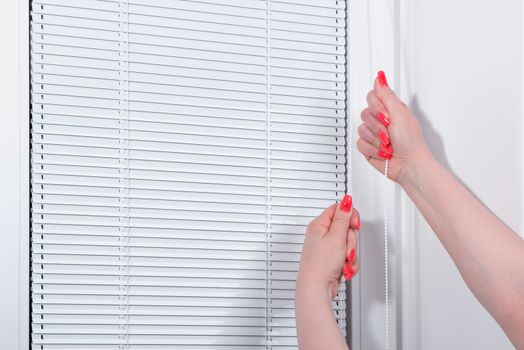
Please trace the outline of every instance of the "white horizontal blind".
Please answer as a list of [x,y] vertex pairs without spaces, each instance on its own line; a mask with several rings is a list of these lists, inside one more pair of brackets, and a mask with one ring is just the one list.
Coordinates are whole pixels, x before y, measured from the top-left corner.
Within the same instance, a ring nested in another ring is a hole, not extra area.
[[[297,349],[294,315],[294,286],[306,223],[344,194],[346,185],[345,62],[345,2],[333,0],[121,0],[33,0],[31,28],[32,170],[32,349]],[[344,286],[333,305],[341,329],[345,328]]]

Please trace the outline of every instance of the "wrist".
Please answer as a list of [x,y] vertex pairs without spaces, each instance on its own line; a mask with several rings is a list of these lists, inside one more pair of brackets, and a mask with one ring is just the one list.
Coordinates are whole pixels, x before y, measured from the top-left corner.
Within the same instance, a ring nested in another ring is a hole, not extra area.
[[431,167],[437,162],[429,150],[424,150],[413,156],[410,161],[405,164],[402,169],[397,178],[397,182],[405,191],[409,188],[417,187],[421,180],[421,176],[422,172]]
[[316,297],[321,298],[330,298],[330,290],[329,283],[321,283],[317,281],[299,277],[296,284],[296,297],[297,299],[302,296],[306,296],[306,298]]

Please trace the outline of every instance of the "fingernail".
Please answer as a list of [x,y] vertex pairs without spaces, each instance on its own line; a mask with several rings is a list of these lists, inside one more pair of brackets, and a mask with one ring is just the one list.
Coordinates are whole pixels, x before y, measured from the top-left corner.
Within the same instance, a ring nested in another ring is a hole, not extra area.
[[385,71],[379,71],[377,75],[377,76],[379,83],[382,88],[387,87],[389,86],[387,80],[386,76],[384,72]]
[[391,155],[393,154],[393,149],[391,145],[389,145],[381,144],[380,148],[380,152],[381,151],[386,154]]
[[350,212],[352,208],[352,198],[350,195],[346,194],[340,203],[340,210],[346,212]]
[[378,111],[377,118],[385,127],[388,127],[390,125],[390,121],[388,117],[383,113]]
[[350,271],[352,269],[351,264],[347,263],[344,266],[343,271],[343,275],[346,276]]
[[355,229],[356,231],[360,231],[361,222],[360,221],[360,217],[357,216],[355,224]]
[[349,260],[348,264],[351,265],[353,264],[355,257],[355,249],[351,249],[348,255],[348,262]]
[[388,154],[382,151],[379,151],[378,154],[379,157],[386,159],[388,159],[388,160],[392,158],[392,155],[390,154]]
[[351,267],[351,269],[349,269],[348,273],[345,273],[344,276],[346,281],[349,281],[354,275],[354,271]]
[[388,134],[382,131],[379,134],[379,138],[383,145],[388,145],[390,144],[390,140]]

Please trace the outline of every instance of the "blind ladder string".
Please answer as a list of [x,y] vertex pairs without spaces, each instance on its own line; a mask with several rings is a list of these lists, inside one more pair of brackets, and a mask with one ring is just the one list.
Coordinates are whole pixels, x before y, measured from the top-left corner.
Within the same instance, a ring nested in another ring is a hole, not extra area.
[[129,349],[129,311],[130,269],[130,195],[130,160],[129,103],[129,7],[128,0],[120,0],[119,5],[119,40],[118,44],[119,48],[119,60],[118,64],[119,68],[119,117],[120,175],[119,187],[120,197],[120,265],[120,318],[121,342],[119,346],[120,349]]
[[265,53],[266,63],[265,81],[266,85],[266,137],[266,194],[265,199],[266,219],[265,232],[265,256],[266,260],[265,267],[265,287],[266,285],[265,298],[265,348],[268,350],[272,348],[272,334],[271,287],[271,251],[272,247],[271,222],[271,144],[271,57],[271,51],[270,47],[271,43],[271,0],[266,0],[265,5],[266,49]]

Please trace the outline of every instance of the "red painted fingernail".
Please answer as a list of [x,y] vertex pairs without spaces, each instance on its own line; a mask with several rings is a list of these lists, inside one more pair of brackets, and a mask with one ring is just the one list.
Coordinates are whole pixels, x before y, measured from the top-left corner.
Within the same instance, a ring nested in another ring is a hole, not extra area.
[[380,152],[381,151],[386,154],[391,155],[393,154],[393,149],[391,145],[389,145],[381,144],[380,148]]
[[390,139],[388,134],[382,131],[379,134],[379,138],[384,145],[389,145],[390,143]]
[[355,225],[355,229],[356,231],[360,231],[361,222],[360,221],[360,217],[357,216]]
[[340,210],[344,211],[345,212],[350,212],[352,208],[352,198],[350,195],[346,194],[340,203]]
[[348,281],[354,276],[354,270],[352,268],[348,271],[349,272],[344,274],[345,280]]
[[348,255],[348,262],[349,260],[348,264],[351,265],[353,264],[355,257],[355,253],[356,255],[355,249],[351,249]]
[[379,71],[377,75],[377,76],[379,83],[382,88],[387,87],[389,86],[387,80],[386,76],[384,72],[385,71]]
[[343,270],[343,274],[344,276],[348,274],[351,269],[351,264],[347,263],[344,266]]
[[379,157],[386,159],[388,159],[388,160],[392,158],[392,155],[390,154],[388,154],[382,151],[379,151],[378,154]]
[[388,117],[383,113],[378,111],[377,118],[385,127],[388,127],[390,125],[390,121]]

